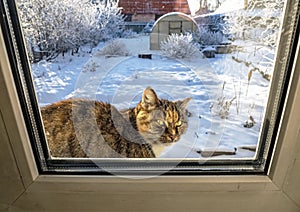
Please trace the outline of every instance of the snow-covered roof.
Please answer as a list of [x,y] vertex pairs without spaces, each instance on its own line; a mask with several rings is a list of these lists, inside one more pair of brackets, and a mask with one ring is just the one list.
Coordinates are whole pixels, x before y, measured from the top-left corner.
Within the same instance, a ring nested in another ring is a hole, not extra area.
[[192,17],[184,13],[180,12],[171,12],[166,14],[165,14],[162,16],[157,20],[156,21],[154,25],[160,21],[166,18],[167,17],[175,16],[179,16],[183,18],[184,19],[188,20],[195,23],[196,25],[196,23],[193,18],[190,18]]

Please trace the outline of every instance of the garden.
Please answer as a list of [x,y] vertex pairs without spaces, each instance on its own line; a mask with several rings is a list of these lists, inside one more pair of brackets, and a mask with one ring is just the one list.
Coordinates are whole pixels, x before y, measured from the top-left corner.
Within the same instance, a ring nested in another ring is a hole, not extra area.
[[[219,158],[247,159],[255,157],[268,98],[283,7],[283,2],[275,0],[261,1],[256,0],[250,1],[248,10],[229,11],[228,13],[218,14],[216,9],[212,14],[193,17],[200,30],[196,33],[188,32],[180,34],[172,34],[162,42],[160,50],[150,50],[150,33],[144,31],[137,33],[124,28],[124,18],[115,2],[92,2],[66,0],[62,1],[35,0],[30,2],[20,0],[18,5],[24,34],[27,45],[37,99],[41,107],[67,98],[86,98],[111,103],[120,110],[135,106],[141,99],[142,92],[148,85],[156,90],[159,97],[174,100],[192,97],[188,109],[191,113],[189,120],[189,128],[178,143],[165,149],[160,158]],[[145,58],[140,55],[152,55]]]

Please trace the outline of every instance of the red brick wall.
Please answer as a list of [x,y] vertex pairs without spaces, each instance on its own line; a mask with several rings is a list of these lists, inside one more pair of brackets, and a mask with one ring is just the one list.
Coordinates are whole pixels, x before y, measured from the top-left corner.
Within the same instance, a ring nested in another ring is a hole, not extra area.
[[190,14],[189,6],[187,0],[135,0],[137,1],[129,0],[119,0],[119,7],[123,7],[123,14],[155,14],[162,15],[171,12],[180,12],[188,14]]

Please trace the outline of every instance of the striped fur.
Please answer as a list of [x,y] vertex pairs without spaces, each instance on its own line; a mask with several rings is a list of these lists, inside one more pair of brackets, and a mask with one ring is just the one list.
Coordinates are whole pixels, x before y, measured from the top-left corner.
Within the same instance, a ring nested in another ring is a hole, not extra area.
[[175,102],[159,99],[153,89],[149,87],[144,90],[141,102],[134,108],[119,112],[115,107],[107,103],[81,99],[73,99],[65,100],[46,106],[41,109],[41,113],[47,140],[51,156],[56,157],[85,158],[83,157],[102,158],[114,158],[118,157],[145,158],[157,157],[152,149],[153,145],[160,143],[173,143],[179,140],[181,134],[185,133],[187,126],[187,114],[186,107],[190,99]]

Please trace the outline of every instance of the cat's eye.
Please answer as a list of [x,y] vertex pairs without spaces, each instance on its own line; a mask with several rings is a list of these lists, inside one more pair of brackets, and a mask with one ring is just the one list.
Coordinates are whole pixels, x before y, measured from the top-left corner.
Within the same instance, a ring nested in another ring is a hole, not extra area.
[[[128,1],[76,1],[75,5],[67,1],[12,1],[1,1],[1,26],[24,118],[38,165],[42,173],[142,173],[182,173],[186,171],[201,173],[267,173],[272,159],[273,151],[277,144],[277,132],[281,130],[285,107],[294,75],[292,61],[296,54],[299,0],[240,1],[240,6],[225,7],[229,1],[216,1],[200,4],[187,1],[183,4],[173,1],[158,1],[154,4],[132,4]],[[171,135],[167,139],[161,128],[167,126]],[[164,120],[163,113],[177,121],[173,130],[174,121]],[[179,110],[185,116],[174,115],[174,108]],[[135,117],[138,112],[142,114],[139,120]],[[156,144],[160,144],[161,151],[157,151]]]

